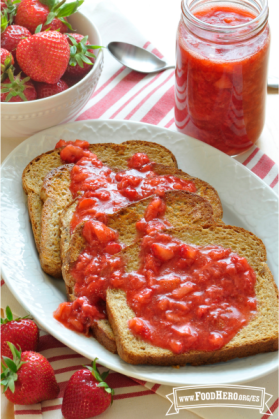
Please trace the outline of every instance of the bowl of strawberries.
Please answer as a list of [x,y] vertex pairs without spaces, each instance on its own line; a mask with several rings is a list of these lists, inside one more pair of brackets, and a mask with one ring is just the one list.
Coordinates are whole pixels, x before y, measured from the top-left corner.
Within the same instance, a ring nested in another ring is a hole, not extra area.
[[1,65],[1,132],[2,136],[12,137],[27,136],[52,126],[72,120],[86,104],[92,95],[95,89],[103,68],[103,54],[101,37],[95,25],[77,9],[82,4],[84,0],[73,0],[69,3],[64,0],[3,0],[1,4],[1,47],[0,51]]

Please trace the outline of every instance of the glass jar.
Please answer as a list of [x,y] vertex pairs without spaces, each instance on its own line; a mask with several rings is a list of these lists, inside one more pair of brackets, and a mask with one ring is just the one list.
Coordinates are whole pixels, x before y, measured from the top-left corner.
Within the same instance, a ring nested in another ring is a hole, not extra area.
[[267,0],[232,0],[223,2],[204,0],[182,0],[182,13],[177,33],[175,82],[175,122],[178,130],[215,147],[229,155],[237,155],[249,149],[258,139],[263,128],[265,115],[265,101],[267,86],[267,73],[270,39],[270,32],[268,22],[268,9]]

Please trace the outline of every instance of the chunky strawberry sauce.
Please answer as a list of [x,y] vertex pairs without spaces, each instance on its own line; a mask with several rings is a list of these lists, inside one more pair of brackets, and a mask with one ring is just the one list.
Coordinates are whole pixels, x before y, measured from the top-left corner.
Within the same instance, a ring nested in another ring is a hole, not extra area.
[[156,346],[168,349],[177,354],[193,350],[213,351],[219,349],[231,340],[242,327],[247,324],[256,311],[255,284],[256,276],[246,259],[239,256],[229,249],[225,249],[219,246],[209,246],[203,247],[186,244],[163,233],[158,232],[154,235],[145,237],[142,242],[141,257],[141,268],[136,272],[126,273],[117,278],[117,272],[112,275],[112,283],[126,291],[128,305],[132,308],[136,315],[129,323],[129,327],[134,334]]
[[[176,55],[175,118],[176,126],[183,132],[207,143],[230,155],[238,154],[245,151],[251,147],[259,137],[264,125],[268,58],[269,54],[270,36],[268,23],[258,30],[254,30],[255,24],[251,22],[257,17],[249,11],[234,5],[228,6],[215,4],[192,11],[196,18],[213,28],[200,30],[197,24],[195,28],[182,18],[178,26]],[[232,29],[236,26],[247,24],[247,28]],[[215,28],[222,26],[222,32]],[[225,35],[225,28],[230,35]]]
[[[72,232],[81,221],[92,219],[96,219],[106,223],[106,214],[111,214],[123,207],[154,194],[163,196],[165,191],[170,190],[185,190],[191,192],[196,192],[195,184],[191,181],[173,176],[158,176],[152,169],[152,164],[146,154],[142,153],[138,153],[131,157],[128,163],[128,169],[120,171],[116,173],[102,163],[95,154],[86,149],[90,144],[78,140],[74,143],[68,144],[60,153],[61,159],[68,163],[76,163],[71,172],[71,182],[70,189],[72,193],[73,199],[78,198],[78,204],[71,223]],[[67,143],[61,139],[57,146],[63,146]]]
[[[86,220],[82,233],[87,243],[85,250],[80,254],[70,273],[75,281],[73,292],[77,298],[74,302],[61,303],[53,316],[67,327],[82,333],[89,334],[92,325],[97,320],[106,318],[105,304],[107,288],[121,288],[127,293],[127,302],[136,314],[129,322],[128,326],[133,334],[159,347],[168,349],[177,354],[193,350],[213,351],[222,347],[254,316],[257,307],[254,288],[256,276],[246,259],[239,256],[228,249],[213,245],[205,247],[186,244],[160,231],[171,226],[164,218],[166,207],[163,197],[163,192],[168,189],[178,189],[187,187],[180,179],[166,176],[156,176],[146,155],[140,153],[132,157],[129,163],[129,169],[116,174],[100,162],[94,154],[87,150],[87,145],[74,143],[65,147],[61,152],[62,160],[74,162],[79,157],[72,171],[71,188],[74,197],[80,196],[72,228],[81,221]],[[145,211],[144,217],[136,224],[139,236],[143,237],[140,258],[140,270],[126,273],[124,261],[116,255],[125,247],[118,239],[118,233],[107,226],[106,215],[128,204],[151,194],[158,194],[150,202]]]
[[[79,260],[72,274],[76,281],[74,292],[79,298],[79,306],[76,310],[77,303],[63,303],[54,316],[69,327],[87,333],[89,325],[103,314],[103,309],[98,306],[100,299],[105,300],[105,292],[108,286],[107,281],[99,281],[100,272],[106,269],[106,257],[118,253],[123,247],[117,240],[117,234],[106,226],[107,220],[106,216],[132,203],[155,194],[157,196],[146,210],[145,218],[137,223],[137,228],[139,236],[171,226],[163,217],[165,210],[165,205],[162,199],[166,190],[182,190],[196,192],[195,184],[191,181],[173,176],[159,176],[152,170],[153,165],[146,154],[138,153],[132,156],[128,162],[128,169],[116,173],[102,163],[97,156],[88,150],[89,143],[85,141],[66,142],[60,139],[55,148],[64,147],[59,156],[67,163],[76,163],[71,171],[71,183],[70,188],[73,197],[78,199],[77,207],[71,221],[71,233],[81,221],[88,221],[84,227],[83,234],[90,246],[80,255]],[[96,306],[95,316],[88,312],[88,304]],[[90,260],[90,265],[84,270]]]

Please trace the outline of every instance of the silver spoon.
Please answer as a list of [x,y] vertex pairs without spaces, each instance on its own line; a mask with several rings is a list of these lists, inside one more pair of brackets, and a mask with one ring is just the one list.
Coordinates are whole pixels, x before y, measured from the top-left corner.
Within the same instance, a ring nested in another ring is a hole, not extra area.
[[[157,57],[157,56],[150,52],[144,49],[134,45],[128,43],[122,42],[110,42],[107,47],[110,52],[114,57],[117,60],[123,65],[133,70],[143,73],[154,73],[158,72],[175,67],[175,63],[170,63]],[[269,89],[277,90],[278,94],[279,82],[278,77],[268,77],[268,85]]]
[[118,61],[125,66],[133,70],[143,73],[154,73],[165,70],[171,68],[175,68],[175,64],[171,64],[159,58],[152,53],[144,49],[128,43],[120,42],[110,42],[107,47],[110,52],[114,57]]

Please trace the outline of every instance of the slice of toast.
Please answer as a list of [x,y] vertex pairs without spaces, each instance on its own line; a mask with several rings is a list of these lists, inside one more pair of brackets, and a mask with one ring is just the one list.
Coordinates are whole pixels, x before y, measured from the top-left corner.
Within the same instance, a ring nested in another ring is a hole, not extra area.
[[[187,224],[202,225],[214,224],[213,211],[211,205],[204,198],[186,191],[166,191],[164,200],[166,204],[166,210],[164,218],[174,227],[182,227]],[[79,223],[71,237],[69,233],[70,225],[69,227],[70,220],[76,205],[76,201],[73,201],[64,211],[61,217],[61,254],[65,256],[62,270],[69,301],[75,300],[74,289],[75,281],[70,272],[79,255],[85,248],[87,244],[82,234],[85,222]],[[129,246],[137,239],[137,235],[136,222],[143,218],[145,210],[154,197],[152,196],[126,207],[109,216],[107,226],[119,232],[119,242]],[[116,353],[116,348],[114,336],[108,321],[106,320],[98,320],[93,327],[93,333],[97,340],[105,347],[112,352]]]
[[[64,208],[68,205],[71,200],[71,194],[69,189],[70,185],[70,172],[73,165],[65,165],[58,168],[54,169],[46,176],[41,189],[41,198],[44,203],[42,214],[40,254],[40,260],[42,268],[45,272],[55,277],[61,277],[61,267],[62,265],[60,255],[60,240],[59,225],[57,221]],[[156,163],[153,166],[153,171],[160,176],[166,174],[193,181],[197,189],[196,193],[207,200],[212,206],[214,219],[219,220],[222,216],[222,206],[218,195],[214,188],[205,182],[197,178],[192,177],[186,173],[175,168]],[[120,168],[115,169],[116,172],[122,169]],[[62,250],[62,259],[63,257],[63,248]],[[61,240],[64,241],[64,236]]]
[[[42,206],[39,200],[41,189],[45,176],[52,170],[64,164],[60,157],[61,147],[42,154],[31,161],[23,171],[22,180],[23,189],[28,196],[28,206],[31,223],[36,245],[38,251],[40,254],[40,247],[41,227],[40,223]],[[126,162],[134,153],[145,151],[149,156],[151,161],[155,161],[163,164],[167,166],[177,167],[177,162],[175,157],[171,151],[164,147],[155,143],[145,141],[136,140],[124,142],[119,145],[111,143],[97,144],[91,144],[88,149],[96,154],[103,163],[114,167],[127,168]]]
[[[187,227],[176,229],[169,229],[166,233],[184,242],[201,246],[214,245],[219,245],[225,248],[230,248],[239,255],[246,258],[250,265],[256,272],[257,279],[255,288],[258,305],[257,314],[251,321],[236,334],[232,340],[219,350],[207,352],[199,351],[190,351],[186,353],[177,355],[169,350],[156,347],[134,336],[130,331],[127,325],[128,320],[136,316],[127,304],[125,291],[110,288],[107,292],[107,311],[109,320],[115,336],[118,353],[123,360],[132,364],[171,365],[184,365],[188,363],[194,365],[210,364],[253,355],[260,353],[278,350],[278,290],[271,273],[266,263],[266,250],[261,240],[251,233],[241,228],[229,226],[215,225],[207,228],[197,227]],[[137,270],[140,264],[139,256],[141,240],[125,249],[117,256],[122,255],[127,263],[126,272]]]

